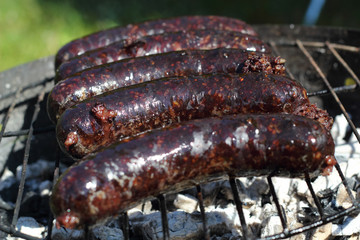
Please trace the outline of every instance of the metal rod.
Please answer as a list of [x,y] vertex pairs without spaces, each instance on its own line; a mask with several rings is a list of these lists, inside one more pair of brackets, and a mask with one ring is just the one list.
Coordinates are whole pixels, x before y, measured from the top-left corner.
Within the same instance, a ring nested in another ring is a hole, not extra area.
[[283,228],[283,232],[285,236],[287,236],[288,230],[287,222],[286,221],[286,217],[284,213],[283,212],[276,194],[274,186],[271,178],[273,177],[270,174],[267,178],[267,179],[269,186],[272,197],[273,195],[273,200],[276,206],[281,222]]
[[310,54],[305,48],[303,44],[300,40],[296,40],[296,42],[298,46],[300,49],[308,59],[313,66],[319,74],[323,80],[329,90],[337,103],[353,131],[358,141],[360,142],[360,136],[356,129],[356,128],[349,115],[332,87],[329,82],[325,75],[321,70],[320,68]]
[[40,103],[44,98],[45,92],[43,91],[38,97],[33,114],[30,126],[29,133],[27,137],[27,141],[26,142],[24,155],[22,168],[20,184],[19,183],[19,188],[16,202],[13,216],[11,226],[11,228],[15,228],[15,227],[17,223],[21,203],[23,194],[26,175],[27,163],[28,163],[30,148],[33,132],[33,124],[37,118],[38,115],[40,110]]
[[244,236],[245,240],[249,238],[249,233],[248,231],[246,222],[242,207],[242,203],[240,198],[239,196],[239,192],[235,177],[231,176],[229,176],[229,180],[233,195],[234,199],[234,202],[239,216],[242,229]]
[[163,194],[161,194],[156,198],[158,198],[160,205],[161,218],[162,222],[163,234],[163,239],[165,240],[169,240],[170,238],[169,228],[168,224],[167,211],[165,197]]
[[[354,84],[350,85],[338,87],[335,87],[333,88],[334,92],[339,93],[348,93],[358,89],[358,85]],[[315,96],[321,96],[331,94],[331,92],[327,89],[323,89],[325,90],[320,90],[315,92],[311,92],[307,94],[308,97]]]
[[[347,216],[359,209],[355,206],[353,206],[349,208],[339,212],[339,213],[326,217],[325,218],[305,226],[290,230],[289,231],[288,235],[286,237],[290,237],[298,234],[304,232],[314,229],[325,224],[336,220],[342,217]],[[284,238],[286,236],[282,233],[278,234],[276,234],[271,236],[265,237],[264,240],[270,240]]]
[[205,210],[204,206],[202,190],[201,186],[197,184],[196,187],[197,193],[197,197],[199,201],[199,206],[202,220],[203,226],[204,235],[204,239],[209,240],[210,240],[210,235],[208,227],[207,229],[207,224]]
[[356,206],[357,202],[352,193],[345,177],[342,172],[340,167],[338,163],[337,164],[336,162],[335,167],[339,175],[346,190],[354,206],[355,204]]
[[315,204],[319,212],[321,219],[325,217],[324,212],[320,202],[312,186],[310,178],[308,172],[306,172],[305,175],[305,180],[309,189],[313,199],[314,199]]
[[[348,45],[333,43],[330,44],[334,47],[334,48],[351,52],[359,53],[360,52],[360,48],[358,47]],[[324,42],[310,41],[302,41],[303,45],[307,47],[326,47],[326,45]],[[276,45],[287,46],[295,46],[297,45],[296,41],[288,41],[282,40],[281,42]]]
[[[60,151],[61,151],[59,147],[56,148],[55,157],[54,172],[53,177],[52,190],[53,190],[56,183],[59,177],[60,156]],[[48,225],[48,230],[46,239],[51,239],[52,232],[53,222],[54,217],[51,211],[49,212]]]
[[[4,132],[3,137],[12,137],[19,136],[28,135],[29,131],[29,129],[23,129],[25,130],[13,131]],[[55,131],[55,126],[49,126],[45,127],[33,129],[33,135],[35,135],[43,133]]]
[[358,47],[346,45],[343,44],[331,43],[332,47],[336,48],[337,49],[344,50],[352,52],[360,52],[360,48]]
[[[46,78],[43,80],[39,82],[33,83],[27,85],[22,87],[21,89],[24,91],[29,89],[32,88],[42,85],[43,85],[49,82],[53,81],[54,77],[49,77],[51,78]],[[18,92],[16,91],[12,92],[11,92],[7,94],[3,95],[0,96],[0,100],[2,100],[10,97],[16,94]]]
[[351,76],[356,82],[359,87],[360,85],[360,81],[356,74],[354,72],[346,62],[334,48],[332,44],[330,44],[327,40],[325,43],[326,45],[332,53],[337,59],[344,67],[349,73]]
[[15,105],[16,105],[16,101],[15,101],[18,97],[20,93],[22,90],[22,88],[19,88],[16,93],[15,98],[15,99],[10,106],[2,122],[2,123],[0,131],[0,144],[2,139],[3,138],[6,126],[10,117],[10,115],[14,109]]
[[123,235],[125,240],[129,240],[130,238],[129,234],[130,230],[129,225],[129,218],[127,212],[126,212],[122,214],[122,227]]

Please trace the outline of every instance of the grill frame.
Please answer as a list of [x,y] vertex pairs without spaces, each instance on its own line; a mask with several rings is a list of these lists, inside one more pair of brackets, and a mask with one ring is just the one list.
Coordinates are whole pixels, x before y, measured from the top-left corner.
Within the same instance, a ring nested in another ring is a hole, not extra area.
[[[360,145],[360,136],[356,129],[355,125],[338,95],[345,92],[358,93],[360,88],[359,73],[355,73],[338,52],[345,51],[360,53],[360,48],[356,46],[356,40],[360,38],[360,31],[355,29],[332,28],[322,27],[310,27],[290,25],[254,25],[254,27],[264,40],[268,42],[276,55],[284,56],[282,48],[290,47],[298,49],[324,84],[324,88],[308,93],[312,97],[330,95],[335,101],[347,120]],[[0,133],[0,146],[3,137],[26,136],[22,165],[23,165],[20,184],[12,220],[9,226],[0,225],[0,230],[16,237],[21,237],[25,239],[38,239],[19,232],[15,228],[18,219],[24,188],[26,172],[32,141],[34,134],[54,133],[54,128],[48,121],[48,125],[34,126],[42,109],[41,105],[46,99],[46,93],[52,88],[53,67],[54,57],[50,56],[0,73],[0,81],[3,85],[16,83],[7,89],[0,90],[0,114],[4,115],[1,123],[2,127]],[[325,216],[313,189],[308,175],[305,180],[313,197],[321,219],[300,228],[289,230],[287,226],[286,219],[282,211],[272,184],[272,175],[267,176],[271,194],[277,207],[283,228],[282,233],[267,237],[264,239],[277,239],[289,237],[318,227],[360,210],[360,206],[358,202],[351,194],[350,188],[338,164],[335,167],[353,203],[351,207],[331,216]],[[310,53],[315,49],[324,49],[330,51],[332,55],[354,80],[355,84],[347,86],[332,87],[325,73]],[[30,118],[29,128],[16,131],[5,131],[8,121],[13,111],[23,103],[35,98],[35,105]],[[234,201],[240,218],[244,236],[249,236],[247,229],[236,179],[229,177],[230,184],[234,195]],[[170,238],[166,212],[165,195],[158,196],[160,204],[163,225],[164,239]],[[202,190],[200,185],[195,185],[200,203],[200,208],[205,235],[204,239],[210,239],[204,208],[202,201]],[[59,161],[67,158],[57,149],[55,155],[54,180],[54,184],[59,175]],[[128,215],[124,213],[124,239],[129,239]],[[48,236],[51,236],[52,218],[50,213],[48,224]],[[289,77],[296,75],[287,66]],[[291,59],[285,57],[289,63]],[[29,95],[25,94],[30,91]]]

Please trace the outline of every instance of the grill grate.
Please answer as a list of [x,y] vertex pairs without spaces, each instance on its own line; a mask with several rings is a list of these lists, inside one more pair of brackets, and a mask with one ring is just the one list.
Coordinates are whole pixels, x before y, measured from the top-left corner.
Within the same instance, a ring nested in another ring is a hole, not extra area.
[[[320,76],[325,88],[309,92],[309,97],[316,97],[329,95],[334,99],[348,123],[352,132],[360,144],[360,136],[352,119],[338,95],[345,93],[356,93],[360,94],[360,80],[350,66],[338,52],[343,51],[354,53],[360,53],[360,49],[358,47],[330,41],[308,41],[300,38],[301,31],[311,31],[304,27],[300,28],[300,32],[296,32],[292,26],[290,30],[286,27],[277,27],[276,30],[281,30],[286,29],[285,34],[278,36],[275,35],[270,38],[269,43],[276,55],[284,56],[287,48],[295,48],[301,52],[302,56],[297,57],[304,58],[310,67]],[[10,234],[15,237],[20,237],[26,239],[40,239],[25,234],[15,229],[19,217],[19,213],[23,194],[27,168],[31,148],[34,135],[41,135],[47,133],[51,133],[54,137],[54,127],[50,125],[42,125],[38,127],[34,127],[34,123],[38,120],[39,113],[41,112],[41,105],[46,97],[45,95],[52,86],[52,78],[39,78],[41,79],[23,86],[19,86],[16,91],[0,95],[0,102],[10,102],[9,104],[5,104],[0,113],[4,115],[0,132],[0,143],[5,138],[25,136],[26,140],[22,162],[22,166],[21,179],[18,191],[15,207],[12,214],[12,219],[10,225],[0,224],[0,231]],[[281,223],[283,229],[281,233],[265,237],[265,239],[277,239],[290,237],[300,233],[305,232],[351,214],[360,210],[359,203],[353,196],[350,188],[338,163],[335,168],[352,202],[352,206],[327,216],[314,190],[309,176],[305,172],[305,180],[315,203],[319,217],[310,224],[294,229],[289,229],[285,213],[283,208],[279,202],[278,197],[275,191],[273,181],[273,175],[266,176],[268,183],[271,195],[275,204]],[[324,52],[329,51],[332,57],[342,66],[355,82],[355,84],[337,86],[333,87],[318,63],[311,54],[309,50],[320,49]],[[29,128],[15,131],[6,130],[10,117],[15,109],[31,99],[36,99],[35,107],[29,119],[31,119]],[[252,239],[245,217],[243,209],[243,204],[240,197],[239,182],[233,177],[229,175],[229,181],[234,198],[234,201],[242,229],[243,237]],[[166,201],[166,195],[159,195],[157,198],[160,206],[163,234],[163,239],[170,239],[170,233],[167,216]],[[210,231],[207,225],[207,221],[203,199],[202,187],[195,184],[202,222],[203,221],[204,239],[210,239]],[[130,239],[129,217],[126,212],[122,214],[121,222],[124,235],[124,239]],[[54,184],[59,176],[59,164],[61,156],[60,150],[57,149],[53,182]],[[49,240],[52,232],[52,217],[50,212],[46,237]],[[25,92],[36,88],[35,94],[25,100],[21,99]],[[273,26],[260,26],[258,31],[267,30],[265,35],[274,30]],[[296,75],[291,68],[287,67],[287,72],[289,76],[296,79]],[[288,38],[290,33],[294,35],[293,40]],[[290,62],[292,58],[285,58]],[[330,35],[331,30],[327,29]],[[285,52],[280,51],[284,48]]]

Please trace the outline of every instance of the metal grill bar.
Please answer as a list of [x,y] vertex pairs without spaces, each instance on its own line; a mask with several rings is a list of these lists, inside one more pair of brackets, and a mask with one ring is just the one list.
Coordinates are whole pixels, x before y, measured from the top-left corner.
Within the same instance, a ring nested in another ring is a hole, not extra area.
[[45,91],[43,91],[38,97],[37,103],[36,103],[35,107],[30,126],[29,132],[26,143],[22,169],[20,183],[15,208],[12,221],[11,228],[15,228],[15,227],[17,223],[21,203],[23,194],[26,175],[27,164],[29,156],[31,141],[33,130],[33,124],[37,118],[38,115],[40,110],[40,102],[44,100],[43,99],[45,95]]
[[122,214],[122,229],[124,237],[124,240],[128,240],[130,239],[129,232],[130,231],[129,224],[129,218],[127,212],[126,212]]
[[[60,149],[58,146],[56,149],[56,153],[54,169],[53,180],[52,185],[52,189],[54,189],[54,187],[59,177],[60,155]],[[52,213],[50,210],[49,214],[48,229],[48,230],[46,238],[47,240],[51,239],[52,234],[52,230],[53,222],[54,218]]]
[[265,238],[262,240],[271,240],[289,237],[311,230],[326,224],[327,223],[334,221],[342,217],[344,217],[358,210],[358,206],[353,206],[336,214],[332,215],[308,225],[298,228],[290,230],[288,234],[286,236],[284,233],[276,234]]
[[310,54],[305,48],[303,44],[300,40],[297,40],[296,42],[299,48],[308,59],[315,69],[319,74],[323,80],[327,87],[330,91],[333,97],[339,106],[341,110],[349,124],[353,131],[358,141],[360,142],[360,136],[356,129],[356,128],[350,117],[347,112],[337,95],[332,87],[329,82],[325,75]]
[[310,178],[308,173],[306,171],[305,176],[305,180],[309,189],[316,206],[319,212],[321,218],[324,218],[324,211],[317,196],[316,195],[316,194],[311,183]]
[[248,231],[246,222],[242,207],[242,202],[239,196],[239,192],[237,183],[236,182],[236,178],[232,177],[234,176],[229,176],[229,180],[233,195],[235,205],[240,219],[240,223],[242,228],[243,234],[245,239],[248,239],[250,236],[249,231]]
[[[13,131],[4,132],[3,137],[10,137],[21,136],[28,135],[29,133],[29,129],[23,129],[25,130]],[[47,126],[49,127],[45,127],[33,129],[33,135],[41,134],[44,133],[48,132],[55,131],[55,126]]]
[[278,213],[278,214],[280,218],[283,229],[283,232],[286,236],[288,232],[287,220],[286,222],[286,217],[282,210],[276,194],[274,186],[271,177],[272,179],[272,175],[269,175],[267,178],[267,179],[269,186],[272,197],[273,195],[273,200],[276,206]]
[[[54,77],[50,77],[52,78],[46,78],[42,81],[41,81],[34,83],[29,84],[24,86],[18,89],[21,89],[23,91],[34,88],[38,86],[44,85],[49,82],[52,82],[54,79]],[[11,92],[7,94],[0,96],[0,101],[2,100],[10,97],[16,95],[16,94],[18,91],[18,90],[14,92]]]
[[[343,50],[356,53],[360,52],[360,48],[358,47],[341,44],[333,43],[329,43],[331,44],[333,48],[341,50]],[[302,42],[303,46],[310,47],[317,47],[322,48],[326,47],[326,43],[325,42],[311,41],[301,41]],[[285,46],[297,46],[297,41],[300,41],[300,40],[291,41],[283,40],[280,45]]]
[[206,218],[204,205],[203,201],[203,197],[202,190],[200,185],[196,185],[197,195],[197,197],[199,201],[199,206],[202,220],[203,224],[204,238],[206,240],[210,240],[210,236],[209,229],[207,227],[207,223]]
[[165,197],[165,195],[161,194],[158,197],[159,202],[160,206],[161,218],[162,222],[163,234],[163,239],[165,240],[169,240],[170,238],[169,226],[168,225],[167,211]]
[[[13,101],[8,110],[2,122],[2,124],[0,132],[0,144],[1,142],[1,141],[4,135],[5,129],[9,119],[10,115],[14,109],[16,104],[16,101]],[[20,92],[22,92],[22,88],[19,88],[16,93],[15,95],[15,99],[18,99]]]
[[327,41],[326,40],[325,44],[332,53],[337,59],[344,67],[350,74],[352,77],[356,82],[359,87],[360,87],[360,81],[359,79],[354,72],[350,67],[340,55],[335,49],[334,46]]
[[[351,85],[338,87],[335,87],[333,88],[334,92],[339,93],[347,93],[352,92],[358,89],[358,86],[355,84]],[[310,97],[313,96],[322,96],[327,95],[332,93],[329,90],[325,89],[314,92],[311,92],[306,95]]]
[[344,185],[348,195],[349,195],[350,198],[353,204],[353,205],[357,205],[359,207],[358,203],[351,192],[350,187],[349,187],[347,182],[344,176],[338,163],[336,163],[335,167],[342,181],[343,186]]

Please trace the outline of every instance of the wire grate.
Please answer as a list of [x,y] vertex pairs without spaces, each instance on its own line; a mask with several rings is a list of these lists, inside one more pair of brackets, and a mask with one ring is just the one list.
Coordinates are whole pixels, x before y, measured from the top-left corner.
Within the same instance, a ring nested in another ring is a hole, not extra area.
[[[335,100],[345,117],[352,131],[360,144],[360,136],[348,112],[339,98],[337,94],[358,92],[360,88],[360,82],[355,72],[339,53],[338,51],[347,51],[355,53],[360,53],[360,49],[355,46],[329,42],[331,41],[304,41],[299,39],[291,40],[282,40],[277,41],[270,40],[268,44],[272,47],[274,54],[282,56],[281,47],[291,47],[296,48],[304,55],[299,57],[305,58],[309,64],[319,75],[326,87],[327,88],[308,93],[309,97],[329,95]],[[21,179],[13,216],[10,226],[0,225],[0,230],[16,237],[20,237],[26,239],[39,239],[25,234],[15,229],[19,214],[26,176],[26,172],[31,146],[33,136],[39,134],[50,133],[54,133],[54,126],[40,126],[34,129],[34,123],[37,119],[40,111],[40,105],[44,100],[47,90],[46,86],[51,83],[52,79],[48,78],[36,83],[29,84],[23,87],[19,87],[17,91],[6,94],[1,97],[0,101],[7,99],[12,99],[12,103],[0,111],[5,112],[0,133],[0,143],[3,138],[8,138],[16,136],[26,136],[27,138],[23,157]],[[352,202],[352,206],[346,209],[341,210],[334,214],[326,215],[314,190],[309,176],[305,172],[305,180],[313,198],[320,218],[307,225],[293,229],[289,229],[286,216],[275,191],[272,179],[272,175],[267,176],[268,183],[271,195],[281,221],[283,229],[281,233],[266,237],[263,239],[277,239],[290,237],[300,233],[308,231],[353,213],[359,211],[359,202],[352,196],[350,188],[338,164],[335,168]],[[319,65],[308,49],[314,48],[321,48],[329,51],[332,55],[348,73],[354,79],[355,84],[337,87],[332,87],[329,81]],[[16,131],[6,131],[8,121],[12,113],[19,103],[19,98],[24,91],[34,88],[41,86],[42,90],[36,95],[36,102],[31,118],[30,128]],[[241,191],[235,177],[229,175],[229,181],[234,199],[244,238],[253,239],[245,219],[241,197]],[[170,239],[170,231],[167,216],[166,201],[166,195],[159,195],[158,198],[160,207],[163,233],[163,239]],[[195,184],[201,217],[203,224],[204,239],[210,239],[210,233],[207,221],[204,204],[202,197],[202,187]],[[129,218],[126,212],[123,213],[121,222],[124,235],[124,239],[130,239],[130,233]],[[54,178],[53,183],[55,183],[59,175],[59,164],[60,154],[58,149],[55,165]],[[52,223],[53,219],[50,212],[49,221],[46,239],[50,239],[52,231]],[[296,74],[292,72],[292,69],[287,68],[287,72],[289,76],[296,79]]]

